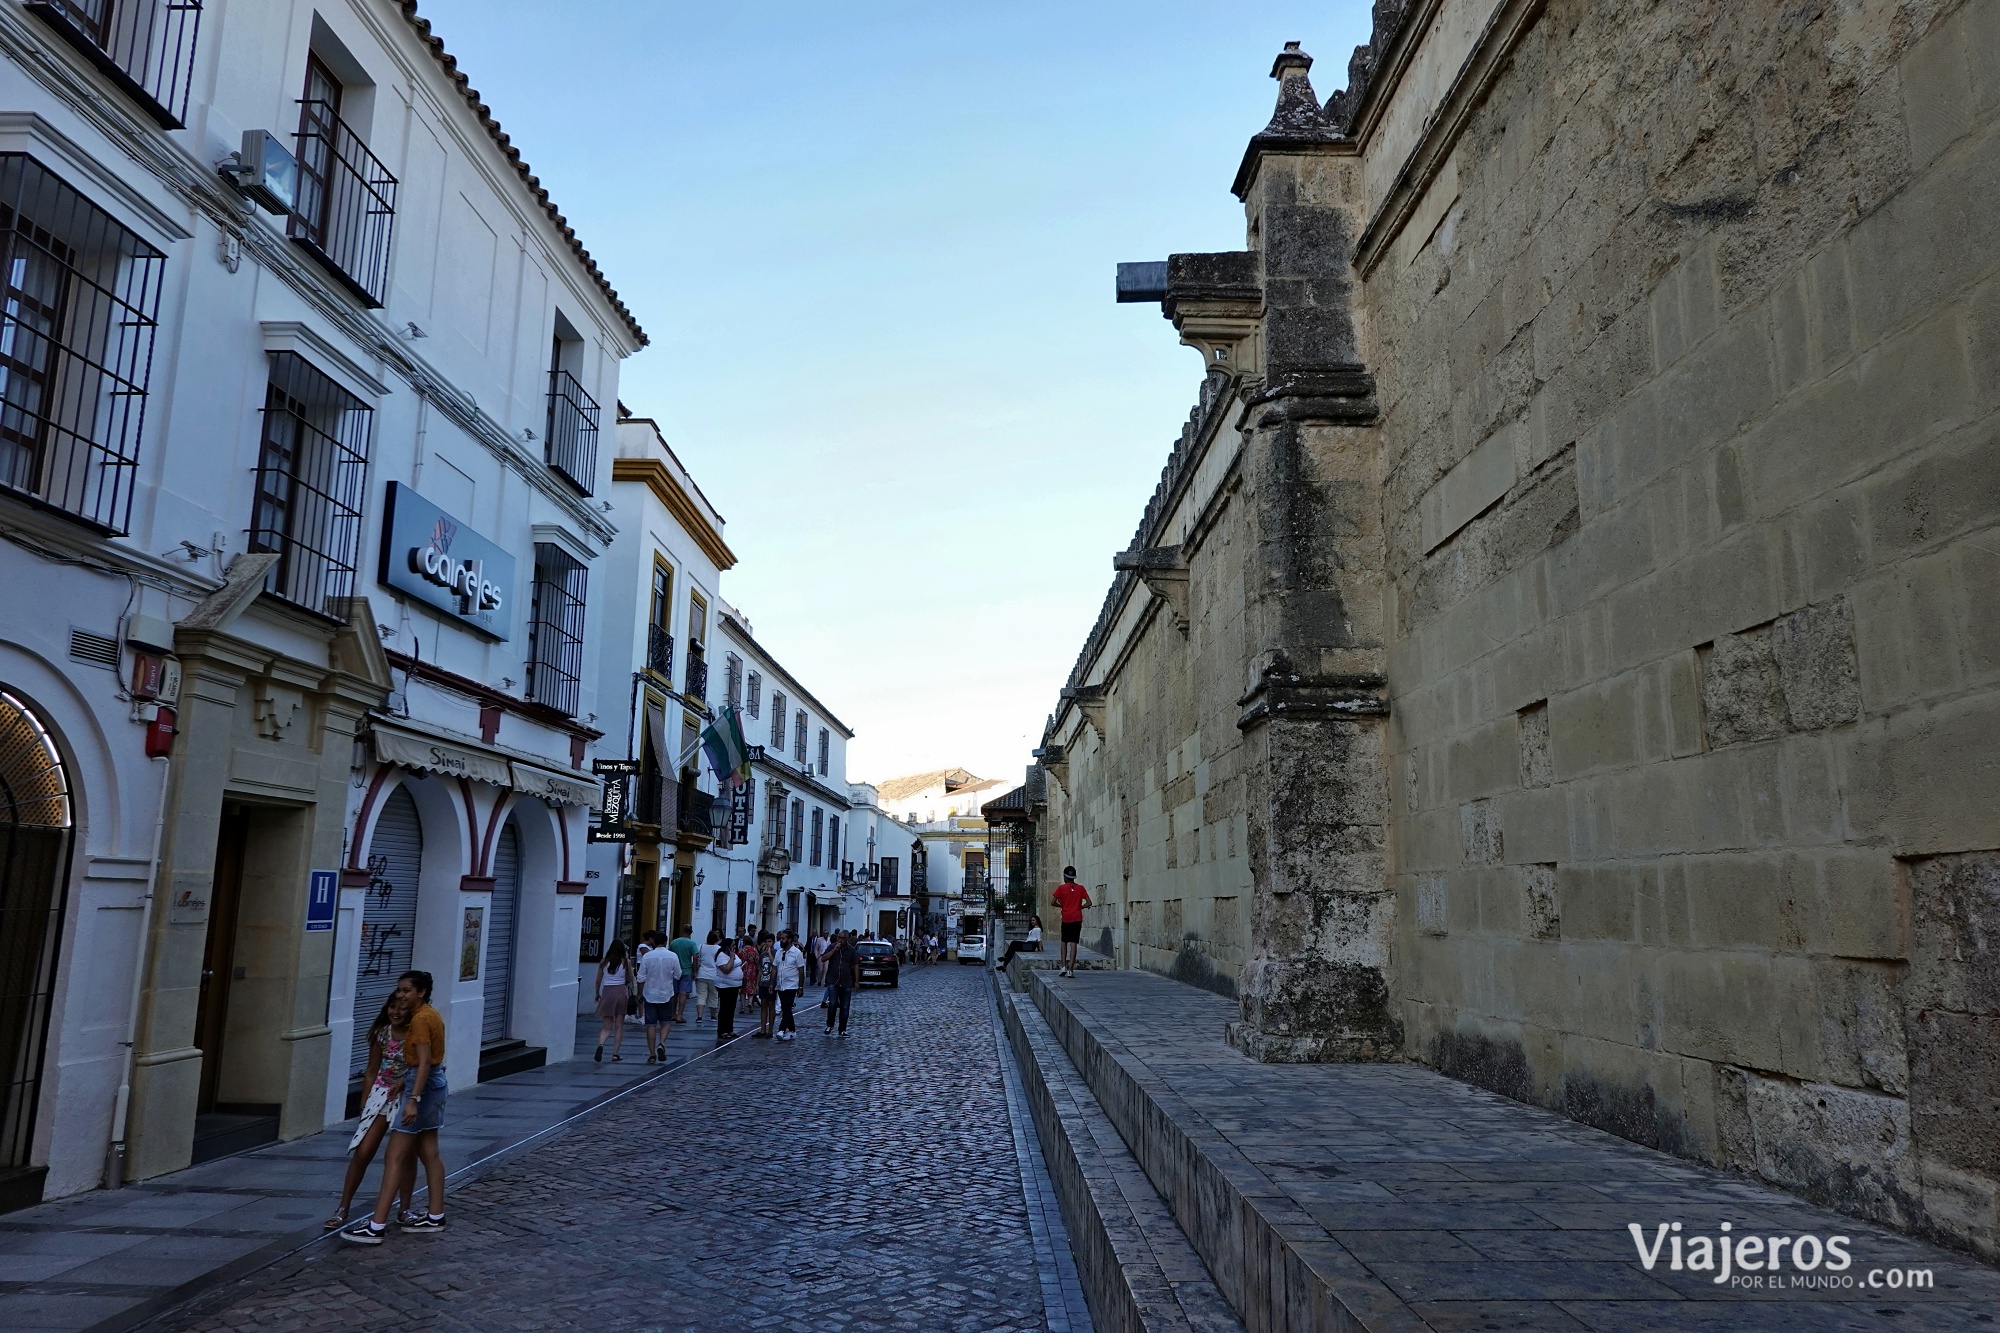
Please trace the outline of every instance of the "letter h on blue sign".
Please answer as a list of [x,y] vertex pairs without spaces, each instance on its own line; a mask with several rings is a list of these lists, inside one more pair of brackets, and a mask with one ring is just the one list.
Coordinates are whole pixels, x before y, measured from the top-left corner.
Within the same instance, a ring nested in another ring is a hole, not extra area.
[[311,870],[309,874],[309,892],[305,930],[310,931],[332,930],[334,923],[337,904],[337,872],[330,870]]

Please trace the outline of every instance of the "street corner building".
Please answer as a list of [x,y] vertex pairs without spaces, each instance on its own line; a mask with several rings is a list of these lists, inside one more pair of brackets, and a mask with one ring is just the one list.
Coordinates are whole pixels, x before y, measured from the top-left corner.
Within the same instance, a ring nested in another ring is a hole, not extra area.
[[264,1139],[305,1135],[349,1114],[370,1021],[405,968],[434,974],[453,1081],[570,1054],[598,710],[592,567],[614,538],[599,418],[616,404],[619,363],[646,339],[500,127],[409,2],[52,1],[0,5],[0,601],[0,1206],[161,1174]]
[[1241,1002],[1229,1040],[1259,1060],[1409,1060],[1675,1154],[1741,1170],[1867,1218],[2000,1255],[2000,638],[2000,74],[2000,5],[1856,3],[1782,15],[1767,5],[1617,5],[1575,0],[1382,0],[1340,92],[1321,100],[1295,43],[1276,56],[1277,108],[1227,183],[1246,206],[1247,248],[1120,266],[1118,299],[1155,304],[1204,362],[1198,397],[1049,723],[1041,751],[1034,865],[1075,865],[1093,896],[1086,945]]

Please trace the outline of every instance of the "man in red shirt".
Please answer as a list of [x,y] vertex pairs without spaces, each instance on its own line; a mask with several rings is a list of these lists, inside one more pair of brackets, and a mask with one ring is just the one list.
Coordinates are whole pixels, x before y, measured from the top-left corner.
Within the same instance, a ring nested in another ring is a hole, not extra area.
[[1063,870],[1064,881],[1054,890],[1053,901],[1060,913],[1060,954],[1061,976],[1073,977],[1084,912],[1092,903],[1089,893],[1083,886],[1075,881],[1076,868],[1067,866]]

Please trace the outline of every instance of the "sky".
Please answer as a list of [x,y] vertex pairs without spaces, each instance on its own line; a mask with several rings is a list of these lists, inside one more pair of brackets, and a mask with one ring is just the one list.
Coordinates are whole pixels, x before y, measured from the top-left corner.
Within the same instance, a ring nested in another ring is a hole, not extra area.
[[1201,362],[1151,306],[1113,302],[1116,263],[1245,246],[1243,212],[1228,190],[1246,142],[1270,117],[1277,86],[1266,75],[1284,41],[1302,41],[1322,99],[1343,84],[1350,50],[1368,36],[1363,0],[1218,4],[1165,0],[689,4],[674,0],[421,0],[419,5],[652,339],[621,371],[621,398],[635,414],[654,417],[721,515],[739,564],[723,576],[721,595],[749,617],[759,641],[852,730],[848,777],[865,781],[951,766],[1018,781],[1095,617],[1200,384]]

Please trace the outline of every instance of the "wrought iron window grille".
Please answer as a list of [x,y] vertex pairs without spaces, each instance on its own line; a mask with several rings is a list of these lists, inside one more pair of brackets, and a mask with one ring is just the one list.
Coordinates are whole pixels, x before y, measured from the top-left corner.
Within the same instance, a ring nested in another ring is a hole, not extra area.
[[586,496],[593,494],[600,406],[567,371],[552,370],[546,426],[546,464]]
[[0,488],[29,502],[67,514],[110,536],[128,532],[165,258],[28,155],[0,153]]
[[386,294],[397,180],[339,116],[335,102],[309,97],[300,101],[301,115],[296,154],[299,170],[297,207],[288,224],[288,234],[319,261],[369,309],[383,306]]
[[334,616],[333,605],[352,592],[359,554],[373,410],[293,352],[271,353],[248,549],[280,555],[266,582],[266,590],[314,613]]
[[587,571],[583,564],[553,543],[536,543],[526,695],[532,701],[552,707],[573,717],[580,704]]
[[658,624],[649,624],[647,628],[646,669],[665,679],[671,679],[674,655],[674,637]]
[[203,0],[33,0],[25,7],[67,41],[165,130],[184,127]]

